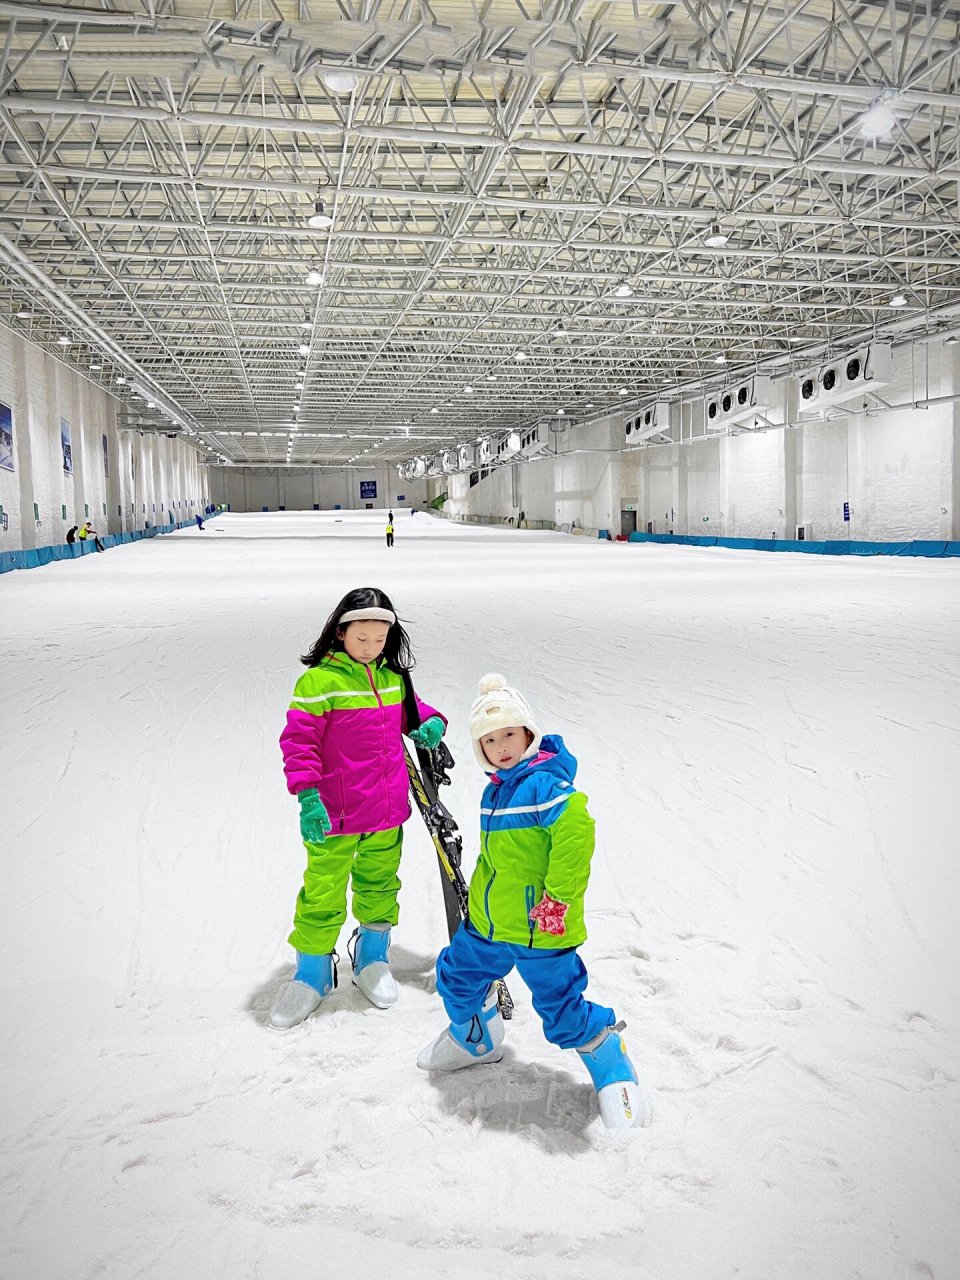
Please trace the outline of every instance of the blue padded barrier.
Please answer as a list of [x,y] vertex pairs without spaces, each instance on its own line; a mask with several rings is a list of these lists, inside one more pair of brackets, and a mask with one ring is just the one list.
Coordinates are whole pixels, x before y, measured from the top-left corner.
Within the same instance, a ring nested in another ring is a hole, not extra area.
[[807,541],[803,540],[708,537],[688,535],[654,534],[635,532],[628,535],[628,542],[638,542],[677,545],[720,546],[731,549],[811,554],[873,556],[887,555],[938,558],[960,555],[960,542],[944,542],[932,540],[916,540],[905,542],[873,542],[842,540]]
[[[94,540],[84,540],[71,544],[63,543],[32,549],[0,552],[0,574],[18,569],[31,568],[57,561],[74,559],[96,552]],[[170,532],[180,528],[195,527],[195,519],[191,518],[176,524],[168,524],[114,534],[105,535],[101,540],[105,548],[109,548]],[[205,523],[215,517],[204,517]]]

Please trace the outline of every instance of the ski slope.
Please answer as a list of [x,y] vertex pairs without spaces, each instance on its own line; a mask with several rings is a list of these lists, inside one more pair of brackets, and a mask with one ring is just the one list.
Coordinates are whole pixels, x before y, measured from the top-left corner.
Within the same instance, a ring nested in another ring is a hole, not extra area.
[[[592,542],[559,534],[459,526],[402,510],[388,551],[382,512],[222,515],[207,526],[0,579],[4,752],[0,932],[3,1008],[0,1278],[14,1280],[325,1277],[715,1280],[954,1280],[960,1273],[960,1038],[957,1027],[960,877],[960,562],[829,558]],[[415,816],[407,826],[400,919],[392,950],[401,1003],[386,1012],[367,1006],[341,966],[341,988],[308,1023],[283,1035],[264,1025],[271,996],[293,970],[286,937],[303,864],[295,805],[285,792],[277,742],[299,661],[343,591],[378,584],[392,596],[415,644],[418,689],[449,716],[456,779],[445,798],[463,828],[470,870],[482,779],[467,742],[466,714],[481,673],[502,670],[577,757],[599,836],[588,900],[590,994],[617,1009],[633,1059],[656,1095],[653,1127],[624,1135],[604,1131],[580,1060],[547,1045],[520,980],[504,1063],[439,1079],[416,1070],[416,1052],[444,1023],[432,976],[444,922],[435,856]]]

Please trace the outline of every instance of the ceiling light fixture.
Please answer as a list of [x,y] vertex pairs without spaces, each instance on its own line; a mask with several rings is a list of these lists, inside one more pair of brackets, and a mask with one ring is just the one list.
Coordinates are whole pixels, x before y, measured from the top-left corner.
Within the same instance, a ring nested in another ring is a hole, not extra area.
[[705,246],[713,248],[722,248],[728,243],[729,237],[721,228],[719,224],[713,223],[710,228],[709,234],[705,237],[704,242]]
[[562,320],[559,320],[556,325],[554,332],[557,337],[567,337],[569,332]]
[[57,343],[62,346],[70,346],[71,339],[65,335],[62,335],[57,338]]
[[495,382],[497,379],[496,375],[492,374],[486,376],[486,381],[491,382]]
[[584,406],[588,409],[591,409],[596,406],[594,406],[594,402],[587,402],[586,406]]
[[714,363],[720,365],[724,365],[728,362],[726,356],[721,354],[714,358]]
[[308,219],[307,225],[313,229],[327,229],[333,226],[333,217],[326,213],[322,196],[322,187],[319,183],[314,204],[314,212]]
[[463,389],[465,394],[473,394],[473,390],[472,386],[467,386]]
[[526,351],[521,350],[517,350],[514,357],[519,363],[527,359]]
[[954,346],[960,343],[960,337],[954,334],[946,338],[944,342],[944,345]]
[[15,317],[18,318],[27,319],[32,318],[32,313],[27,307],[21,307],[20,309],[14,312]]
[[305,276],[305,284],[318,287],[323,285],[324,281],[324,274],[316,270],[312,270]]
[[306,330],[310,330],[314,327],[314,323],[311,319],[307,318],[299,323],[299,328]]
[[907,297],[902,293],[896,293],[890,300],[889,305],[893,307],[904,307],[907,303]]
[[117,376],[115,380],[117,384],[126,384],[126,377],[122,376]]
[[615,296],[622,298],[626,298],[632,296],[634,292],[632,286],[625,280],[619,283],[614,290]]
[[864,114],[859,123],[860,132],[866,139],[874,141],[887,136],[891,133],[897,122],[897,118],[891,107],[887,96],[881,95]]
[[308,344],[300,344],[299,349],[299,353],[303,355],[308,355],[311,349]]
[[432,407],[430,411],[431,414],[437,414],[440,412],[439,411],[438,407]]
[[359,86],[359,77],[352,72],[335,70],[321,72],[321,77],[325,85],[330,91],[339,95],[345,95],[353,92]]
[[629,389],[624,387],[619,389],[618,394],[619,396],[624,397],[629,394]]

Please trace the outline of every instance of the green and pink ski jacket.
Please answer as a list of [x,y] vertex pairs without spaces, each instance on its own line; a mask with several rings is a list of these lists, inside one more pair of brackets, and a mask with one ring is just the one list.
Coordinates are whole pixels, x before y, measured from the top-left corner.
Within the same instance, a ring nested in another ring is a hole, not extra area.
[[[403,678],[385,665],[365,665],[350,658],[345,652],[330,652],[318,666],[308,668],[297,682],[280,741],[288,790],[293,794],[316,787],[332,822],[332,835],[369,833],[399,826],[410,816],[407,773],[400,735],[407,732]],[[440,713],[417,697],[417,707],[422,722]]]
[[[573,787],[577,764],[558,735],[544,736],[538,756],[501,773],[493,773],[482,796],[480,856],[469,886],[469,912],[471,925],[487,939],[535,948],[575,947],[585,941],[584,899],[594,845],[594,822],[586,808],[586,796]],[[568,905],[563,936],[542,933],[529,919],[529,912],[541,899],[544,892]]]

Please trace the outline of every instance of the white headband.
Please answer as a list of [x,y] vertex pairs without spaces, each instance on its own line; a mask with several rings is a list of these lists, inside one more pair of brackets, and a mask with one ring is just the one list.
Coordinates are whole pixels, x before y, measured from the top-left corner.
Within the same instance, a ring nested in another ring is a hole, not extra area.
[[367,620],[375,620],[385,622],[393,625],[396,621],[396,615],[391,611],[377,607],[370,607],[347,611],[338,618],[338,626],[352,621]]

